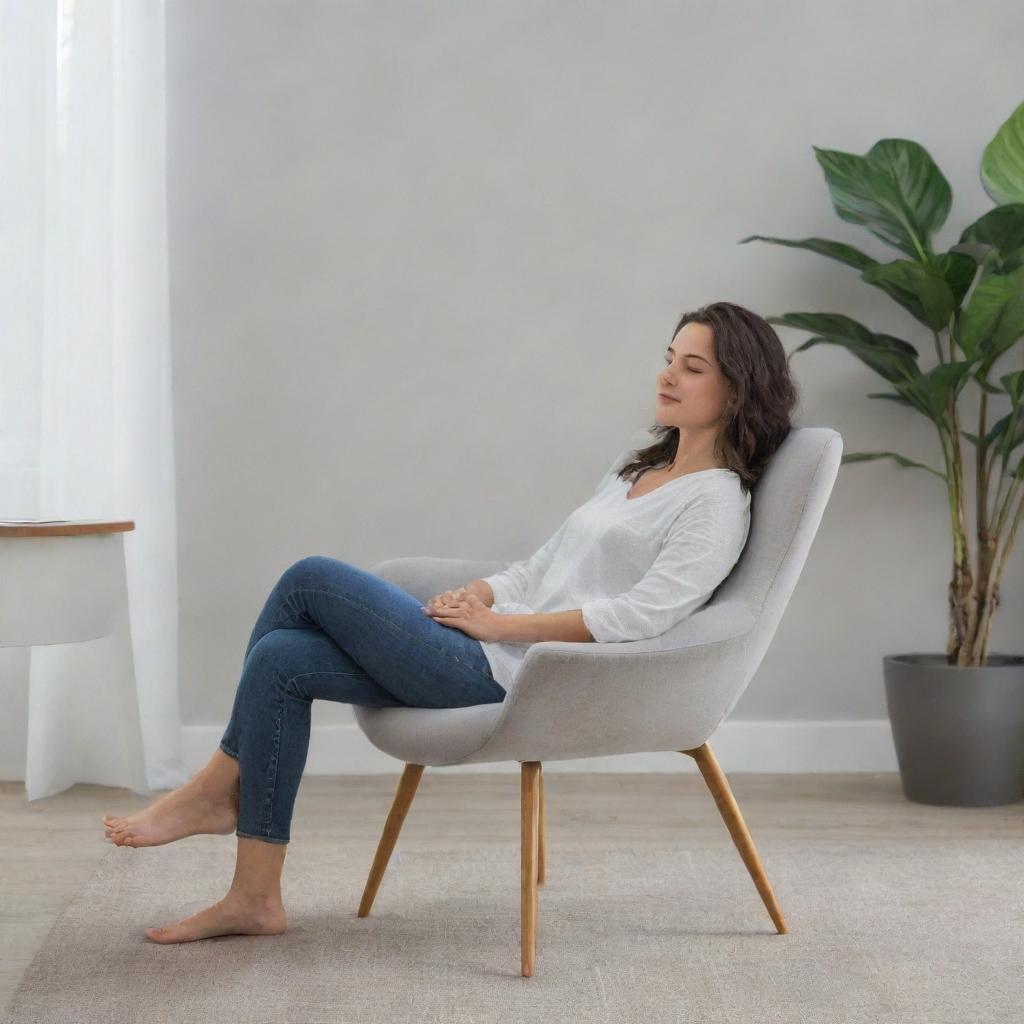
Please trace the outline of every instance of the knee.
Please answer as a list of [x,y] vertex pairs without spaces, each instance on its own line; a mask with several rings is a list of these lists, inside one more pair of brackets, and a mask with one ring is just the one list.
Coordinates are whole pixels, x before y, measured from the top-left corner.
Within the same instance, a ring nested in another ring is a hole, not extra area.
[[328,560],[326,556],[318,555],[309,555],[299,559],[290,565],[286,571],[288,574],[299,574],[299,575],[320,569]]
[[324,578],[325,574],[333,567],[346,564],[327,556],[317,555],[310,555],[299,559],[288,567],[282,575],[281,579],[287,584],[300,587]]
[[309,671],[309,648],[305,639],[300,634],[307,632],[287,629],[266,632],[252,645],[241,680],[251,698],[257,700],[277,699],[283,694],[309,703],[309,699],[295,684],[296,677]]
[[252,698],[254,691],[269,696],[280,690],[291,693],[289,646],[290,640],[288,629],[276,629],[264,634],[253,646],[247,656],[241,682]]

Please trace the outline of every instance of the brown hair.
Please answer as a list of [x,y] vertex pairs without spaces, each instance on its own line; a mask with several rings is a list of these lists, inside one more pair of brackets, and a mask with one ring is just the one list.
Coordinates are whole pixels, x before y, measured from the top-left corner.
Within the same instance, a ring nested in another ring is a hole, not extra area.
[[[789,371],[788,357],[776,332],[765,319],[741,306],[727,302],[716,302],[683,314],[672,333],[670,343],[686,323],[699,322],[712,328],[715,359],[734,391],[735,400],[726,413],[715,447],[716,455],[740,476],[743,490],[748,492],[762,475],[769,460],[792,429],[791,415],[798,401],[798,393]],[[633,452],[633,457],[616,472],[618,477],[633,481],[644,471],[665,466],[675,458],[680,430],[676,427],[655,423],[651,431],[660,437],[653,445]]]

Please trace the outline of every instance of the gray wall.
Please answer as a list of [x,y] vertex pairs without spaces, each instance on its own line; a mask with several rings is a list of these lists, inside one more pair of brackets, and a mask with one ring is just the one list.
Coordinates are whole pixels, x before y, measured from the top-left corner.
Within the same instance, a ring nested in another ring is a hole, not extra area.
[[[935,243],[947,247],[989,205],[976,176],[982,147],[1022,97],[1019,58],[1024,19],[1017,3],[856,2],[701,5],[407,4],[174,0],[167,5],[170,239],[179,512],[183,715],[186,725],[223,725],[229,714],[246,639],[269,588],[286,565],[307,554],[327,554],[364,567],[404,554],[514,558],[530,554],[583,499],[632,428],[653,422],[655,373],[680,311],[724,298],[769,315],[792,310],[835,310],[916,342],[930,366],[931,341],[900,308],[841,265],[793,249],[737,241],[749,234],[839,237],[887,260],[896,253],[834,215],[811,146],[863,152],[882,136],[910,137],[926,145],[954,186],[954,213]],[[734,719],[884,719],[880,660],[886,652],[944,649],[951,531],[941,482],[887,461],[843,467],[804,575],[761,670],[734,713]],[[822,345],[792,360],[802,396],[798,425],[829,425],[843,433],[847,451],[891,449],[941,467],[933,429],[909,410],[864,397],[883,382],[844,351]],[[1023,548],[1005,580],[991,651],[1021,651]],[[344,723],[350,708],[316,702],[314,723]],[[783,331],[788,350],[807,335]]]

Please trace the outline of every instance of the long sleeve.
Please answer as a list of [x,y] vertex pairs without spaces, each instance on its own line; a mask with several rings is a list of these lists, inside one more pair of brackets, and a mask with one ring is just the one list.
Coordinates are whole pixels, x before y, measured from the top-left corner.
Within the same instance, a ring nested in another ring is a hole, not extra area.
[[489,584],[494,595],[494,604],[510,602],[524,602],[531,579],[539,578],[550,564],[569,523],[571,516],[566,518],[556,532],[530,558],[510,563],[505,569],[480,579]]
[[624,642],[660,635],[702,605],[735,565],[746,539],[749,517],[741,518],[712,499],[698,502],[680,514],[673,523],[653,564],[632,588],[617,595],[582,602],[581,609],[584,623],[596,642]]

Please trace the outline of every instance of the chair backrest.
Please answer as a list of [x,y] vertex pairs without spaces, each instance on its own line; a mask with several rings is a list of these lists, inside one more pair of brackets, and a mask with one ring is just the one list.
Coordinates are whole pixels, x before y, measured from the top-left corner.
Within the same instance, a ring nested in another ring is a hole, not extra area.
[[[689,617],[696,618],[712,607],[728,601],[747,606],[755,621],[749,636],[744,678],[733,682],[737,685],[726,715],[734,705],[759,666],[792,595],[820,523],[838,473],[844,444],[838,431],[824,427],[795,427],[772,457],[767,468],[751,491],[751,521],[749,536],[737,564],[704,605]],[[635,433],[613,462],[611,470],[621,466],[633,450],[654,443],[654,435],[647,429]]]

